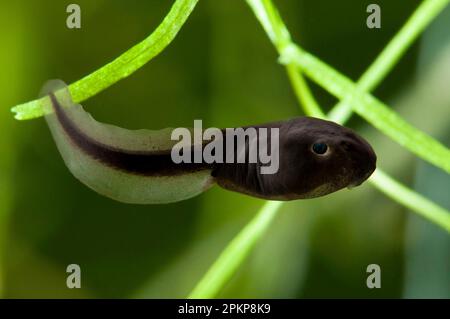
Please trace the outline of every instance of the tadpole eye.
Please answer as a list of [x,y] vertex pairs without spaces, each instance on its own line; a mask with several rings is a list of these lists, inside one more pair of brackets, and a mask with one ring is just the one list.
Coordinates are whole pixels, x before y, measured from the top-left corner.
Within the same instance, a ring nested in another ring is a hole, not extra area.
[[314,143],[312,146],[312,148],[313,152],[317,154],[322,155],[326,153],[328,148],[327,144],[323,143]]

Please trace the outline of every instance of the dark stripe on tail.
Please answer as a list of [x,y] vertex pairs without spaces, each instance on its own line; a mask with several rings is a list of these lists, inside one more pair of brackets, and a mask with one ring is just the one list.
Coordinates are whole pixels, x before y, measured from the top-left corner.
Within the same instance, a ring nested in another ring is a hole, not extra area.
[[49,94],[56,115],[60,124],[72,142],[82,151],[97,160],[110,167],[129,173],[146,176],[172,176],[185,174],[211,168],[210,164],[202,163],[184,163],[176,164],[171,160],[170,150],[162,152],[140,151],[133,151],[120,149],[115,147],[103,144],[86,135],[69,119],[53,93]]

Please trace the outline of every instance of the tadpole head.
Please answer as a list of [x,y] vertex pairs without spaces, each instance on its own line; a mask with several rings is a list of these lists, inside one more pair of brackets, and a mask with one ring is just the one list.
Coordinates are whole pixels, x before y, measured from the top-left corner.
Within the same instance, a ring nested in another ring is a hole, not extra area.
[[282,184],[277,187],[285,192],[288,199],[311,198],[325,195],[346,187],[350,188],[360,185],[372,174],[376,167],[376,155],[370,144],[358,134],[350,129],[329,121],[308,117],[302,117],[289,121],[287,127],[280,129],[280,168],[277,177],[272,178],[271,185],[275,184],[278,179]]

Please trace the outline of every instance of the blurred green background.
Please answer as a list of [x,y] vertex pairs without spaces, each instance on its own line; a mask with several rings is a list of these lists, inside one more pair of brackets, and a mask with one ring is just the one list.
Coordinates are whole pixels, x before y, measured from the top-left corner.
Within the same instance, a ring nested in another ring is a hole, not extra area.
[[[234,235],[247,223],[264,202],[216,188],[193,199],[174,204],[141,206],[121,204],[100,196],[77,181],[65,167],[43,119],[20,122],[13,119],[9,107],[35,98],[44,82],[53,77],[70,83],[95,70],[150,34],[169,10],[172,1],[163,0],[97,1],[79,0],[82,28],[70,30],[66,26],[66,8],[70,1],[22,1],[0,1],[0,291],[3,298],[34,298],[185,297]],[[219,297],[258,298],[356,297],[371,298],[431,297],[450,298],[450,237],[445,232],[390,200],[366,183],[350,191],[344,190],[320,199],[290,202],[281,210],[272,226]],[[244,0],[201,0],[173,43],[151,62],[131,76],[82,104],[98,120],[129,128],[190,127],[195,119],[204,119],[204,126],[233,127],[290,118],[301,114],[283,67],[275,62],[278,56]],[[381,7],[382,29],[366,28],[366,6],[374,1],[277,0],[277,5],[295,40],[308,50],[356,81],[421,1],[376,1]],[[374,94],[419,128],[448,145],[450,140],[450,11],[448,7],[409,51]],[[377,152],[380,166],[400,180],[445,207],[450,208],[450,178],[442,171],[422,162],[355,116],[348,124],[371,142]],[[82,289],[66,288],[66,266],[73,263],[81,265]],[[382,289],[366,288],[366,266],[373,263],[381,265]],[[320,104],[328,111],[337,100],[311,84]]]

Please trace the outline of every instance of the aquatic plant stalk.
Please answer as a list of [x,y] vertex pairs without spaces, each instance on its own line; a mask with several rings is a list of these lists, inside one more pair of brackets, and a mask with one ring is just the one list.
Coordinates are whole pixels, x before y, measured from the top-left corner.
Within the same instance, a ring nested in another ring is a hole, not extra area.
[[[163,50],[170,44],[184,24],[199,0],[176,0],[169,12],[159,26],[145,39],[128,50],[111,62],[90,74],[75,82],[68,86],[74,102],[79,103],[99,93],[120,80],[129,76],[144,65]],[[33,119],[44,115],[44,103],[48,103],[48,99],[42,98],[12,107],[12,112],[16,113],[15,118],[21,120]]]
[[[396,34],[374,61],[358,80],[356,85],[358,90],[369,92],[373,90],[386,76],[394,67],[407,50],[424,30],[446,6],[450,0],[428,0],[422,2],[399,31]],[[352,109],[348,99],[343,99],[329,112],[328,116],[331,120],[339,122],[346,122],[350,117],[352,113]]]
[[276,213],[281,206],[283,202],[267,201],[256,215],[239,233],[227,246],[189,295],[188,298],[198,299],[203,298],[210,298],[216,296],[225,284],[236,271],[251,251],[257,242],[271,223]]
[[[450,0],[425,0],[356,84],[320,60],[292,42],[289,33],[277,11],[270,0],[246,0],[280,54],[280,61],[284,63],[295,93],[309,116],[324,117],[324,113],[314,99],[301,72],[305,74],[343,101],[330,115],[334,120],[344,123],[353,110],[385,134],[420,157],[450,173],[450,151],[443,145],[409,124],[387,106],[366,92],[374,88],[388,73],[415,39],[445,6]],[[136,71],[164,49],[174,38],[194,8],[198,0],[177,0],[164,20],[150,36],[101,68],[70,85],[69,89],[75,102],[79,103],[93,96]],[[231,242],[189,296],[193,298],[205,298],[214,297],[233,274],[261,237],[283,204],[279,202],[267,202],[250,222]],[[450,232],[450,216],[447,211],[396,181],[378,169],[369,181],[388,196]],[[12,109],[16,118],[22,120],[34,118],[44,115],[44,99],[39,99],[16,106]]]
[[[327,118],[315,100],[300,72],[305,69],[311,77],[330,91],[334,93],[346,103],[352,105],[363,102],[361,107],[355,110],[364,113],[369,107],[369,122],[392,135],[399,129],[401,133],[396,137],[396,141],[402,141],[405,134],[413,134],[418,143],[426,143],[431,141],[436,156],[444,154],[444,160],[448,160],[448,149],[439,143],[411,126],[380,102],[365,94],[363,89],[368,90],[376,86],[399,59],[403,52],[426,26],[445,6],[448,0],[426,0],[416,11],[396,37],[365,74],[363,85],[359,87],[324,63],[300,49],[291,41],[289,33],[277,11],[270,0],[246,0],[263,27],[271,41],[277,49],[284,64],[295,93],[306,114],[323,118]],[[189,298],[212,298],[217,295],[251,250],[264,231],[268,229],[277,212],[284,204],[274,205],[266,203],[249,223],[240,232],[223,251],[189,296]],[[398,182],[378,168],[368,181],[386,195],[430,221],[450,232],[450,213],[443,208]],[[342,111],[334,111],[334,119],[342,124],[349,118],[345,109],[341,105]],[[448,172],[448,164],[435,158],[433,161]],[[392,125],[392,121],[400,118],[400,125]],[[258,232],[254,232],[254,225],[259,225]],[[422,154],[427,148],[425,144],[423,149],[418,152]],[[392,52],[393,48],[399,49],[398,54]],[[327,77],[326,81],[320,80],[321,75]],[[338,85],[332,82],[337,79]],[[243,240],[252,243],[247,245]],[[389,124],[382,124],[385,120]],[[412,143],[411,139],[405,143]]]

